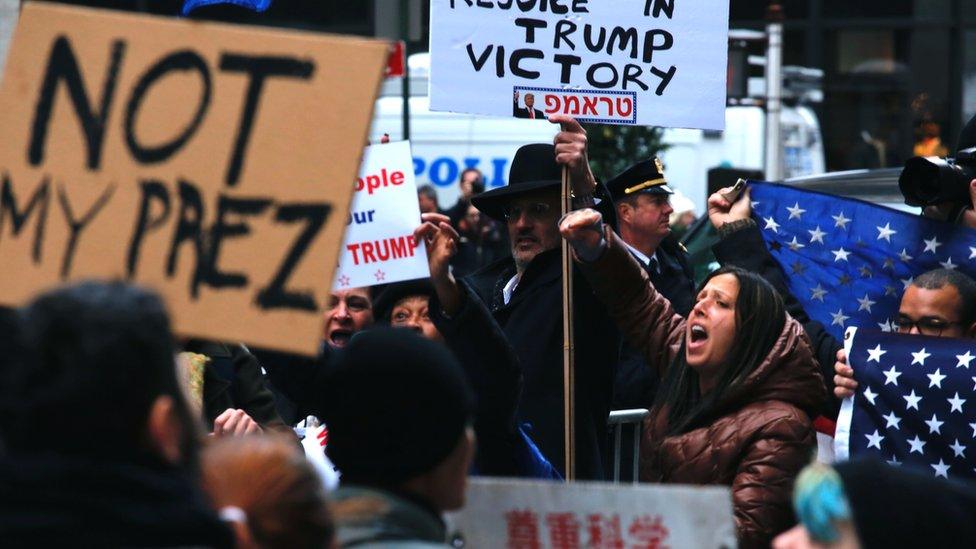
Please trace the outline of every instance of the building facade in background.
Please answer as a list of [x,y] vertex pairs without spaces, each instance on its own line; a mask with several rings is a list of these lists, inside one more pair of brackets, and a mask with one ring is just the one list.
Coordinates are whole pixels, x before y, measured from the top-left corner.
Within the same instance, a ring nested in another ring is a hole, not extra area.
[[[976,111],[976,0],[781,0],[785,13],[784,64],[823,69],[824,102],[816,107],[822,125],[828,171],[899,166],[909,157],[920,152],[955,151],[959,129]],[[429,0],[274,0],[268,13],[253,16],[263,24],[394,39],[407,37],[408,53],[426,51],[429,32]],[[60,0],[64,2],[173,15],[178,13],[183,0]],[[731,0],[731,29],[764,29],[765,0]],[[400,13],[410,14],[405,22]]]
[[[785,13],[784,63],[823,69],[824,102],[816,108],[823,128],[828,171],[900,166],[917,152],[939,151],[938,143],[951,153],[962,125],[976,113],[976,1],[964,0],[781,0]],[[731,0],[731,27],[758,29],[764,28],[765,1]]]

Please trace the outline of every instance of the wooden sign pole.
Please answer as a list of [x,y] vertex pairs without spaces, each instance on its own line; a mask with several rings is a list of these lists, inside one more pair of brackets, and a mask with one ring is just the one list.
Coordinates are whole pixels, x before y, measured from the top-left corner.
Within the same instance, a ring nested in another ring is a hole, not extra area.
[[[564,438],[565,476],[567,481],[575,480],[575,368],[573,308],[573,256],[568,241],[561,239],[562,251],[562,294],[563,324],[564,412]],[[572,196],[568,168],[564,166],[562,171],[561,194],[561,214],[565,215],[572,210]]]

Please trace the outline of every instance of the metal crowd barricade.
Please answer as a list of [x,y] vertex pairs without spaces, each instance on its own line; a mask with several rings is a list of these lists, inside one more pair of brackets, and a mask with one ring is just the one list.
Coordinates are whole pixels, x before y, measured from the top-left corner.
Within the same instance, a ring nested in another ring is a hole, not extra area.
[[643,421],[649,414],[648,409],[628,409],[611,411],[608,420],[608,425],[611,429],[613,474],[611,480],[616,483],[625,482],[637,483],[641,434]]

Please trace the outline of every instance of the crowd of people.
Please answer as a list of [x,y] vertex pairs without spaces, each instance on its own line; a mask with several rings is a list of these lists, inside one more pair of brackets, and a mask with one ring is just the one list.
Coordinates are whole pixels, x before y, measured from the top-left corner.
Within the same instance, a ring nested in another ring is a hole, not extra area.
[[[671,231],[676,213],[664,167],[657,159],[641,161],[602,184],[590,170],[585,130],[569,116],[551,115],[560,128],[551,144],[526,144],[514,155],[506,186],[486,190],[478,170],[465,170],[457,204],[441,211],[432,188],[419,188],[421,221],[413,237],[427,249],[430,278],[369,288],[333,289],[325,306],[321,351],[317,357],[294,356],[227,342],[176,340],[161,300],[150,291],[121,283],[86,282],[49,291],[22,308],[4,310],[0,380],[0,538],[5,546],[383,547],[397,542],[439,547],[455,543],[440,514],[463,507],[468,476],[606,480],[611,467],[607,418],[612,409],[650,409],[640,441],[640,481],[730,487],[737,536],[741,547],[892,546],[906,539],[937,540],[951,524],[954,540],[976,540],[974,488],[873,463],[815,464],[817,426],[836,420],[840,401],[858,389],[842,345],[802,309],[752,217],[748,190],[737,198],[724,189],[708,198],[708,218],[721,238],[712,250],[722,266],[697,283],[686,252]],[[905,289],[895,327],[905,333],[976,338],[976,282],[957,270],[941,269],[916,277]],[[568,241],[574,254],[575,470],[565,470],[561,239]],[[340,476],[339,488],[328,494],[313,463],[319,459]],[[573,211],[562,217],[559,193],[564,169],[572,188]],[[931,506],[924,519],[896,524],[921,500]],[[321,444],[299,446],[299,436],[322,422]]]

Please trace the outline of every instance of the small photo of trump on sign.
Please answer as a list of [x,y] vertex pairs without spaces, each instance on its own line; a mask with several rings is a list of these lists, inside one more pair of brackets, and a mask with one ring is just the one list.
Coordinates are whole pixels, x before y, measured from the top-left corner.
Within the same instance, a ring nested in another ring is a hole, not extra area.
[[523,98],[524,106],[519,106],[519,99],[520,95],[518,91],[514,91],[513,108],[513,116],[517,118],[526,119],[540,119],[545,120],[546,118],[544,114],[541,110],[534,108],[535,100],[534,94],[530,93],[526,93]]

